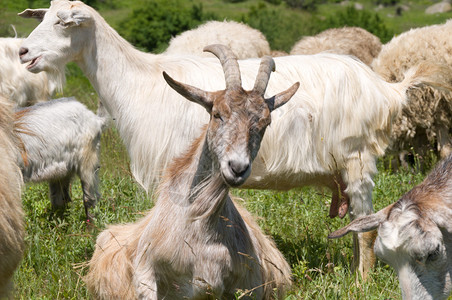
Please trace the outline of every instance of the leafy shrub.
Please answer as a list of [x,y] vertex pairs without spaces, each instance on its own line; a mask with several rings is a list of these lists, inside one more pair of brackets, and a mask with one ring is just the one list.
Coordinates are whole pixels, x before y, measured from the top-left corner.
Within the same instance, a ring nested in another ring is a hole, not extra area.
[[203,13],[202,4],[194,5],[190,8],[185,7],[182,0],[155,0],[143,2],[142,7],[136,9],[124,20],[119,25],[118,32],[131,43],[144,50],[155,52],[161,52],[165,50],[171,37],[190,29],[201,23],[209,18],[214,18],[214,15],[207,15]]
[[376,0],[375,3],[377,5],[390,6],[394,6],[400,3],[400,0]]
[[272,49],[279,50],[289,51],[295,42],[303,35],[309,35],[315,32],[318,32],[317,27],[320,22],[316,17],[311,14],[306,13],[300,16],[300,12],[295,13],[287,10],[282,7],[269,7],[263,3],[261,3],[256,6],[252,6],[247,14],[242,15],[241,21],[250,25],[250,26],[259,30],[264,34],[269,42]]
[[365,10],[357,10],[352,6],[348,6],[343,10],[332,16],[328,17],[324,24],[325,28],[324,29],[336,27],[351,26],[355,26],[363,28],[370,32],[379,37],[382,43],[385,43],[390,40],[393,36],[394,32],[387,27],[384,22],[381,18],[377,13],[373,13]]
[[312,11],[316,9],[316,4],[318,4],[318,1],[314,0],[284,0],[285,3],[290,7],[294,8],[298,8],[306,10]]

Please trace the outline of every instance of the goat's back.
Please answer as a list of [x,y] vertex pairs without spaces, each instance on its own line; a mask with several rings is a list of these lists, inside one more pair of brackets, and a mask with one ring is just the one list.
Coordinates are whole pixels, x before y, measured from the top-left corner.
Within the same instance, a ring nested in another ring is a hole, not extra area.
[[25,182],[31,181],[35,182],[48,180],[52,178],[65,175],[76,170],[74,170],[93,148],[98,147],[104,121],[85,106],[73,98],[63,98],[37,104],[28,108],[20,109],[16,113],[21,116],[18,120],[21,130],[19,134],[24,144],[28,164],[20,163]]

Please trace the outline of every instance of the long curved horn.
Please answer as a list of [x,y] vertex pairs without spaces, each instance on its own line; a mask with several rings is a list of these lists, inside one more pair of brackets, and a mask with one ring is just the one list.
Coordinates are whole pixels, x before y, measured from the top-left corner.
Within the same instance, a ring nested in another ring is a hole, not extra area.
[[254,91],[258,92],[259,94],[263,96],[267,87],[271,72],[276,70],[275,69],[275,63],[272,57],[268,56],[264,56],[261,61],[259,69],[253,90]]
[[241,88],[241,78],[239,66],[235,55],[230,48],[224,45],[219,44],[207,45],[203,50],[205,52],[210,52],[214,54],[220,61],[222,65],[225,76],[226,86],[226,90]]

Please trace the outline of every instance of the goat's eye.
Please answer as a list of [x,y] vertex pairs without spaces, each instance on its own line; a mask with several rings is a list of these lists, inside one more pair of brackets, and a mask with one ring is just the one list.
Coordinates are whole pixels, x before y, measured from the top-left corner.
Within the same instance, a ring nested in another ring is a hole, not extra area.
[[440,254],[440,245],[438,245],[437,248],[429,253],[428,254],[426,260],[427,262],[434,261],[438,259]]
[[219,120],[223,121],[222,117],[221,116],[218,112],[215,112],[213,115],[213,116],[215,119],[219,119]]
[[55,25],[56,25],[60,26],[64,28],[68,27],[68,24],[64,22],[60,19],[56,21]]

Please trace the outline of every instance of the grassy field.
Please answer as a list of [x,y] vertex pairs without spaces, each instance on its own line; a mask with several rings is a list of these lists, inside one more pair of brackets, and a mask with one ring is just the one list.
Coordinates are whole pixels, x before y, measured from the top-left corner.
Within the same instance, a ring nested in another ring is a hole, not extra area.
[[[28,185],[23,190],[23,203],[26,214],[27,248],[23,261],[14,278],[15,289],[14,299],[90,299],[81,277],[86,271],[84,264],[92,255],[97,234],[109,224],[129,222],[136,220],[152,207],[152,195],[146,195],[131,176],[128,157],[115,129],[110,127],[103,135],[101,150],[101,169],[100,173],[102,198],[95,210],[96,219],[94,225],[89,227],[85,223],[81,188],[78,180],[72,184],[72,202],[63,217],[58,218],[52,215],[46,184]],[[392,269],[383,263],[379,262],[367,281],[363,283],[349,268],[352,257],[351,236],[336,240],[327,240],[327,234],[348,223],[348,218],[341,220],[328,218],[328,210],[331,197],[330,192],[312,188],[303,188],[284,192],[245,190],[236,189],[231,192],[255,215],[263,229],[272,236],[292,267],[294,284],[286,299],[401,299],[397,279]],[[394,174],[386,170],[380,161],[373,194],[375,210],[377,210],[397,200],[400,196],[422,180],[425,175],[404,171]],[[70,65],[68,69],[68,82],[61,96],[75,96],[92,109],[96,108],[97,96],[87,80],[76,66]],[[400,33],[409,27],[441,22],[451,15],[446,15],[421,18],[421,10],[431,3],[424,2],[417,4],[418,10],[405,13],[401,18],[390,17],[391,9],[385,8],[382,15],[386,23]],[[246,1],[235,7],[220,1],[203,0],[204,9],[218,13],[235,14],[245,12],[258,1]],[[5,15],[16,27],[21,36],[27,35],[37,23],[32,20],[18,22],[13,11],[8,11]],[[103,9],[102,13],[110,23],[117,24],[132,8],[121,6],[115,10]],[[331,14],[338,9],[337,5],[319,5],[318,14]]]

